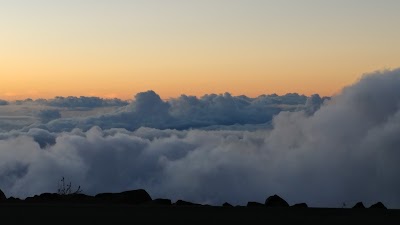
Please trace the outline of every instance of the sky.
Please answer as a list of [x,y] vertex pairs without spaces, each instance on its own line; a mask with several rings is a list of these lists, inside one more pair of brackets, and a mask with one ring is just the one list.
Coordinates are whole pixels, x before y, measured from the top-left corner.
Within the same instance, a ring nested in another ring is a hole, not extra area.
[[278,194],[291,204],[305,202],[311,206],[334,207],[351,206],[361,200],[367,206],[380,201],[390,208],[400,208],[400,166],[398,162],[400,145],[400,29],[400,1],[396,0],[300,0],[296,1],[250,0],[168,0],[118,0],[0,0],[0,188],[6,195],[20,198],[57,190],[57,183],[62,176],[82,188],[85,194],[93,195],[102,192],[115,192],[144,188],[154,198],[181,199],[204,204],[220,205],[224,202],[243,205],[250,201],[264,202],[268,196]]
[[206,0],[198,1],[172,0],[168,1],[160,0],[133,1],[121,0],[67,0],[20,0],[6,1],[0,0],[0,99],[11,100],[29,98],[52,98],[56,96],[98,96],[108,98],[132,99],[136,93],[154,89],[164,100],[184,94],[200,96],[209,93],[222,93],[229,92],[234,95],[246,95],[252,97],[264,94],[295,92],[308,95],[317,93],[324,97],[336,94],[345,86],[358,81],[362,74],[399,66],[400,34],[398,27],[400,2],[396,0],[340,0],[332,1],[303,0],[299,1],[249,0]]

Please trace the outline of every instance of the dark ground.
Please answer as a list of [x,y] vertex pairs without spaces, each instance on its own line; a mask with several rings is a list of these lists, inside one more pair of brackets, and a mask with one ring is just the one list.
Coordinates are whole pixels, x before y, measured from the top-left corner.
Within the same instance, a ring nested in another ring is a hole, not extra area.
[[0,204],[0,212],[1,224],[70,224],[80,224],[84,223],[91,224],[178,224],[267,224],[358,224],[400,224],[400,210],[386,209],[348,209],[316,208],[276,208],[254,207],[228,207],[206,206],[140,206],[101,204],[56,204],[34,203],[21,203],[17,204],[9,203]]

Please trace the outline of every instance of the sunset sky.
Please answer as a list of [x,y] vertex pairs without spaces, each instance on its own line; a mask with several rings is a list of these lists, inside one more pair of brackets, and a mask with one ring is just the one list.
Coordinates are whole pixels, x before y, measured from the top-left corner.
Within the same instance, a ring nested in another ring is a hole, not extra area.
[[262,94],[296,92],[308,95],[315,93],[330,95],[337,93],[342,87],[358,80],[363,73],[398,67],[400,63],[400,1],[394,0],[375,1],[369,0],[303,0],[299,1],[267,0],[203,0],[199,1],[175,0],[145,0],[141,1],[115,0],[20,0],[6,1],[0,0],[0,99],[49,98],[56,96],[97,96],[130,99],[138,92],[154,89],[163,99],[186,94],[200,96],[207,93],[220,93],[229,92],[236,95],[256,96]]
[[245,206],[249,201],[265,202],[266,197],[278,194],[291,205],[302,202],[311,207],[348,208],[361,201],[367,208],[378,201],[390,208],[400,209],[400,20],[400,0],[0,0],[0,196],[23,198],[57,191],[57,182],[62,177],[77,185],[81,185],[85,195],[144,189],[155,199],[160,198],[219,206],[225,202]]

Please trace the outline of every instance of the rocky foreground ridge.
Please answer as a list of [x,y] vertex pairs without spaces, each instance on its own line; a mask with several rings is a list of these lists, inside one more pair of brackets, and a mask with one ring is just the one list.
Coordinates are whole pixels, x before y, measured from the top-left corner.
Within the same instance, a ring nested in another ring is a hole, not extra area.
[[[97,204],[126,204],[130,205],[163,206],[211,206],[180,200],[173,202],[169,199],[153,199],[144,189],[136,189],[138,190],[133,190],[116,193],[100,193],[94,196],[82,194],[82,193],[67,194],[51,193],[45,193],[24,199],[12,197],[7,198],[5,194],[0,189],[0,203],[52,203]],[[286,201],[277,195],[274,195],[267,198],[264,203],[254,202],[248,202],[246,207],[263,207],[286,208],[290,207],[293,208],[308,208],[307,203],[298,203],[290,206]],[[378,202],[368,207],[374,209],[387,209],[382,202]],[[358,202],[351,208],[358,209],[367,209],[362,202]],[[227,202],[221,205],[224,207],[235,207]]]

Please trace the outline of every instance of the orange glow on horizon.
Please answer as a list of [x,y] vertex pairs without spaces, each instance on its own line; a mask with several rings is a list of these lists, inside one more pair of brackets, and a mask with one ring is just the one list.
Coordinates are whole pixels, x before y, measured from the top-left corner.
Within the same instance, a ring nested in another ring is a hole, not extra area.
[[355,79],[345,82],[331,82],[321,83],[309,81],[300,85],[296,80],[288,80],[282,81],[271,79],[269,82],[268,79],[256,81],[236,80],[231,80],[228,85],[221,82],[212,82],[205,80],[184,80],[181,82],[165,81],[157,83],[146,82],[140,83],[129,81],[117,83],[106,84],[108,80],[98,81],[92,85],[88,85],[89,81],[78,83],[72,81],[52,82],[55,87],[43,86],[34,87],[33,81],[28,82],[26,86],[20,85],[13,89],[9,87],[3,89],[10,90],[0,94],[0,99],[9,100],[19,100],[29,98],[35,99],[42,98],[50,99],[59,96],[95,96],[103,98],[119,98],[125,100],[132,100],[137,93],[152,90],[161,96],[162,99],[174,98],[184,94],[200,97],[206,94],[222,94],[227,92],[235,96],[241,95],[245,95],[249,97],[256,97],[263,94],[274,94],[283,95],[287,93],[295,93],[307,95],[316,94],[323,96],[331,96],[339,92],[343,86],[351,84]]
[[375,1],[335,1],[329,2],[306,1],[286,3],[282,1],[254,1],[252,5],[245,1],[139,1],[53,1],[47,0],[40,3],[25,0],[23,4],[11,0],[0,7],[0,41],[2,45],[0,55],[0,99],[11,100],[31,98],[53,98],[57,96],[96,96],[110,98],[132,99],[136,93],[154,89],[163,99],[177,97],[182,94],[199,96],[212,93],[218,94],[228,92],[234,95],[246,95],[252,98],[262,94],[275,94],[295,93],[309,95],[317,93],[323,96],[329,96],[339,93],[344,86],[354,83],[365,73],[383,69],[399,67],[400,31],[396,28],[400,19],[400,1],[384,2]]

